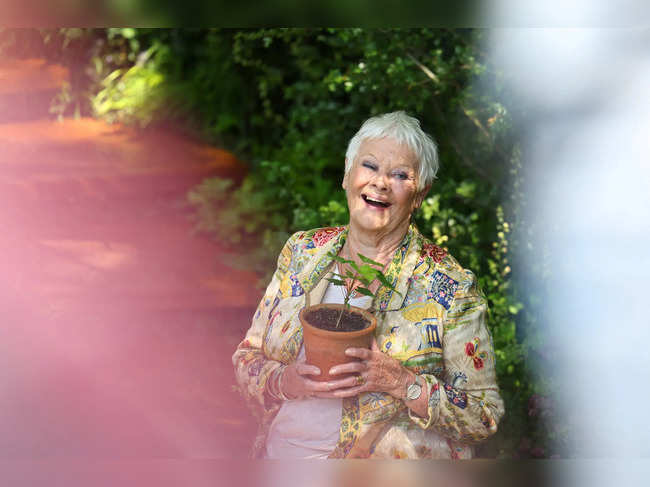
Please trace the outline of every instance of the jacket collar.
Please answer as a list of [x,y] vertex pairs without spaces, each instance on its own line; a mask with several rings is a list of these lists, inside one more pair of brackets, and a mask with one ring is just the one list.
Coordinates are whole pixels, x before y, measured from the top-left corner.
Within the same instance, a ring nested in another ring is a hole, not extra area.
[[305,293],[309,293],[322,278],[327,270],[333,262],[333,258],[328,253],[338,254],[346,240],[348,232],[348,228],[346,225],[338,236],[332,238],[319,248],[311,259],[310,258],[302,270],[296,277]]
[[[399,247],[397,248],[385,274],[389,281],[393,283],[397,292],[381,287],[373,301],[372,309],[382,311],[388,311],[400,309],[405,299],[411,277],[419,258],[422,246],[422,237],[415,225],[411,224]],[[321,280],[327,272],[333,262],[333,258],[328,253],[338,254],[347,239],[349,228],[347,225],[341,233],[324,244],[308,262],[303,269],[297,276],[298,281],[305,292],[309,293]]]

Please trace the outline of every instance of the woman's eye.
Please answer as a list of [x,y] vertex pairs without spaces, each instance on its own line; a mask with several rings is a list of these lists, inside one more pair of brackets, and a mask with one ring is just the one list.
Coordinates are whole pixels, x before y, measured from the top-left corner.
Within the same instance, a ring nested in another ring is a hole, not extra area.
[[393,174],[394,177],[401,180],[406,180],[409,178],[408,174],[407,174],[403,172],[397,172]]
[[368,168],[372,170],[376,170],[376,165],[373,164],[369,162],[365,161],[362,164],[362,166]]

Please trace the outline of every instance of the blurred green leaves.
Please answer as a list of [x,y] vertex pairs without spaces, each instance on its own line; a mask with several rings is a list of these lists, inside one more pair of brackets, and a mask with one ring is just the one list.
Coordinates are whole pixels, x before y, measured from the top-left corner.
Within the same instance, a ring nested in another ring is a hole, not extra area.
[[169,101],[165,91],[165,76],[156,64],[157,52],[166,48],[158,43],[141,54],[137,64],[127,69],[118,69],[113,71],[104,78],[101,83],[102,88],[92,99],[91,105],[95,116],[112,122],[117,121],[148,126],[158,115],[161,107]]

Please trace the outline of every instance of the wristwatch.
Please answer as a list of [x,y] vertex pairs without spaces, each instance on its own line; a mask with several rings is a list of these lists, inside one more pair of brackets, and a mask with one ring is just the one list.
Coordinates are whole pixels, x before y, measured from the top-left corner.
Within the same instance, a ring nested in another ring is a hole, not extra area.
[[410,401],[415,400],[419,398],[422,392],[423,382],[420,376],[416,374],[415,382],[407,386],[406,393],[406,400]]

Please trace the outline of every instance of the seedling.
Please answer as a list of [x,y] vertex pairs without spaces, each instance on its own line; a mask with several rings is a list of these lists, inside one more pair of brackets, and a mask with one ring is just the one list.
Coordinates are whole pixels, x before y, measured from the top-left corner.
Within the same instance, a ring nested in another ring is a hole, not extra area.
[[[369,258],[359,253],[357,255],[362,262],[361,266],[352,260],[345,259],[333,253],[328,254],[336,261],[342,264],[347,264],[353,269],[347,268],[344,274],[334,273],[332,278],[327,278],[328,281],[336,285],[342,286],[344,290],[344,307],[341,311],[337,320],[336,328],[339,328],[342,316],[345,309],[349,310],[350,306],[349,301],[354,291],[367,296],[374,298],[375,294],[369,288],[372,282],[376,279],[385,287],[401,295],[389,281],[383,273],[384,265]],[[357,283],[361,284],[355,288]]]

